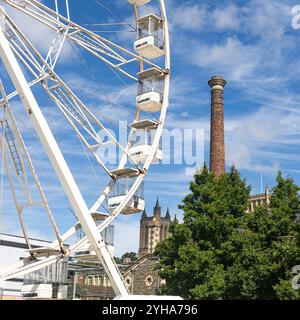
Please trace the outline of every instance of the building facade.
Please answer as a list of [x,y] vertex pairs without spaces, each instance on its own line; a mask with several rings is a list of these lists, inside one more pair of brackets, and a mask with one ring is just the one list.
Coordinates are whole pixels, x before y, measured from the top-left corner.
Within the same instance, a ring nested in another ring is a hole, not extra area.
[[158,292],[163,282],[158,274],[158,270],[156,270],[155,266],[158,260],[159,259],[152,254],[147,254],[142,256],[139,260],[124,271],[123,276],[126,285],[130,294],[137,295],[156,295]]
[[[159,258],[154,256],[155,247],[162,241],[170,237],[171,215],[169,209],[167,209],[166,214],[162,216],[162,211],[158,198],[153,209],[153,215],[148,217],[146,211],[143,212],[140,222],[140,239],[138,255],[139,260],[123,271],[123,277],[130,294],[139,295],[155,295],[158,293],[161,286],[164,282],[164,280],[160,278],[155,266]],[[173,222],[177,221],[176,216]]]
[[113,299],[115,295],[109,279],[104,270],[102,266],[97,263],[81,263],[78,261],[69,264],[68,289],[68,299],[93,300],[104,300]]
[[251,195],[248,200],[248,207],[246,213],[249,213],[254,212],[255,209],[260,206],[269,206],[270,204],[270,196],[268,186],[266,186],[265,191],[264,193]]
[[148,217],[145,209],[142,215],[140,222],[140,240],[139,247],[138,256],[141,257],[148,254],[153,254],[156,246],[158,243],[166,239],[170,236],[170,230],[169,230],[171,222],[171,216],[168,208],[165,216],[162,216],[161,207],[158,198],[156,204],[153,210],[153,216]]

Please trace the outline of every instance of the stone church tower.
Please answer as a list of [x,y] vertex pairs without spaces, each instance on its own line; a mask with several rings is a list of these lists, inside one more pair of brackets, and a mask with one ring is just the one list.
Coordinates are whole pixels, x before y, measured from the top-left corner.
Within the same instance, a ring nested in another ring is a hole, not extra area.
[[138,253],[139,257],[149,254],[153,254],[155,248],[158,243],[168,238],[170,234],[169,230],[171,222],[171,216],[168,208],[166,214],[163,218],[161,211],[161,207],[158,198],[156,204],[153,210],[153,216],[148,217],[145,209],[142,215],[140,223],[140,238],[139,251]]
[[[146,211],[143,212],[140,223],[140,240],[138,256],[139,259],[122,272],[123,277],[130,294],[143,295],[154,295],[158,294],[160,288],[164,281],[159,277],[158,270],[156,270],[156,265],[158,258],[153,255],[154,251],[157,244],[170,236],[171,214],[167,208],[166,214],[162,216],[162,211],[158,198],[156,204],[153,210],[153,215],[148,217]],[[174,217],[174,223],[178,223],[176,216]]]

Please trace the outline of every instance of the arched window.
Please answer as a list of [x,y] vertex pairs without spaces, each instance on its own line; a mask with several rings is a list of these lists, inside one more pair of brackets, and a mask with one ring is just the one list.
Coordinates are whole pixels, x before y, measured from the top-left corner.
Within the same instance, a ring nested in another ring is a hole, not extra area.
[[148,286],[148,287],[152,285],[154,281],[153,277],[150,275],[148,275],[145,280],[146,286]]
[[125,279],[125,283],[127,288],[130,288],[132,281],[131,282],[131,277],[127,276]]

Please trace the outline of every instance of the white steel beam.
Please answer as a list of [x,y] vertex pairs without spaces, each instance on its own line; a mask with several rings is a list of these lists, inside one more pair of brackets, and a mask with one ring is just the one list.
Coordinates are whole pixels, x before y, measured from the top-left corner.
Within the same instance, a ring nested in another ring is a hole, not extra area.
[[22,232],[26,243],[29,249],[31,249],[31,246],[29,238],[26,229],[22,213],[22,208],[18,200],[18,199],[14,184],[13,179],[6,156],[5,148],[3,148],[3,144],[5,143],[5,139],[1,134],[0,139],[0,145],[2,146],[1,151],[3,152],[4,150],[4,155],[3,153],[2,157],[6,171],[10,187],[12,192],[13,198],[17,212]]
[[[15,137],[18,144],[23,151],[32,176],[41,199],[42,204],[46,212],[51,225],[59,244],[61,251],[63,251],[63,244],[56,224],[50,208],[46,198],[39,180],[33,164],[29,154],[22,136],[20,130],[19,130],[10,106],[8,104],[2,83],[0,83],[3,98],[5,103],[5,107],[7,111],[7,114],[12,124]],[[34,204],[31,198],[28,202],[29,207],[34,205]],[[28,190],[31,191],[28,182],[27,182]],[[23,159],[21,153],[19,158]],[[26,165],[23,164],[24,170]],[[27,181],[27,175],[25,180]],[[21,210],[18,207],[17,210]],[[21,211],[24,209],[22,207]]]

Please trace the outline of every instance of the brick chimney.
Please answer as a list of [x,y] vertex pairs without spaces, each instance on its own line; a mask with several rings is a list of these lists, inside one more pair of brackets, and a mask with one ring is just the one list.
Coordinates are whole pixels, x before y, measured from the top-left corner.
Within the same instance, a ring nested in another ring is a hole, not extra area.
[[225,173],[225,153],[224,130],[224,102],[223,97],[224,89],[226,82],[222,77],[218,76],[213,76],[208,83],[211,88],[211,130],[210,153],[210,171],[215,173],[216,176],[219,176]]

